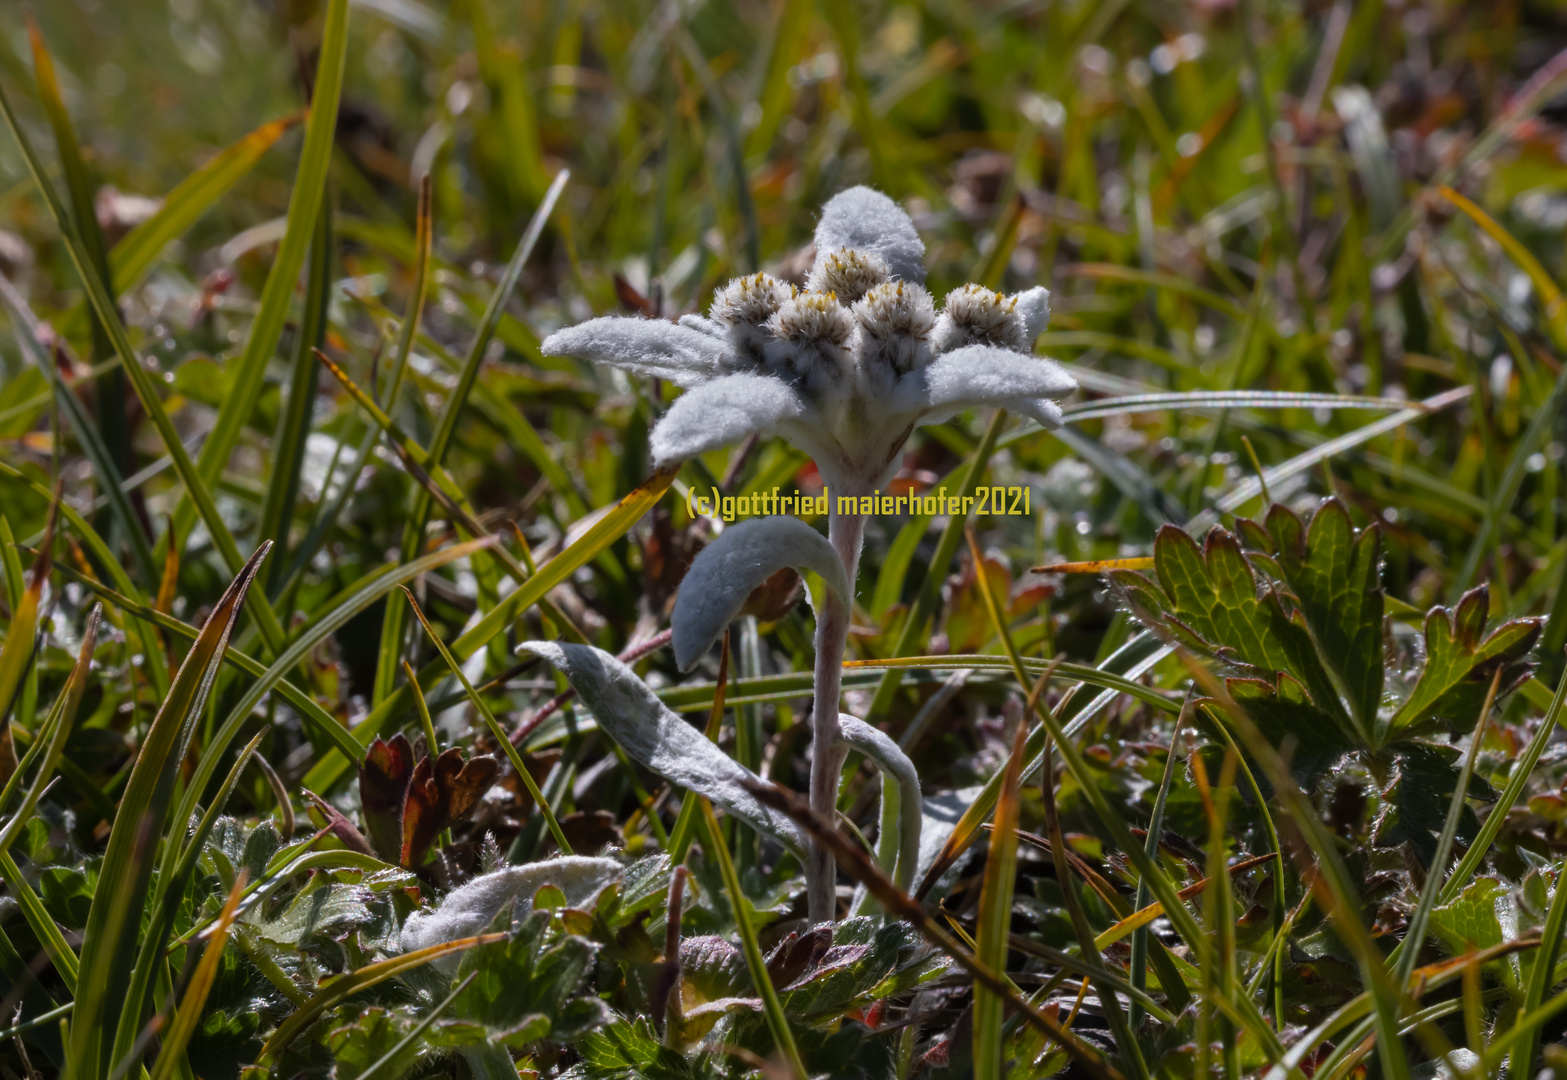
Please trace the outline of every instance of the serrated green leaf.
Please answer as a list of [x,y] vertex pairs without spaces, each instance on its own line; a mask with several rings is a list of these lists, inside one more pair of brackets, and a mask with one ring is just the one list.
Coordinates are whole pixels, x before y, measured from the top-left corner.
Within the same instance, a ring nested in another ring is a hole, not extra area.
[[1347,694],[1352,715],[1363,734],[1373,732],[1383,687],[1383,595],[1379,578],[1381,549],[1380,532],[1375,526],[1356,532],[1342,503],[1330,498],[1316,510],[1303,537],[1295,514],[1277,503],[1268,512],[1268,531],[1277,540],[1276,565],[1296,598],[1324,659],[1337,674]]
[[[1430,917],[1430,928],[1450,956],[1458,956],[1496,946],[1516,936],[1516,913],[1511,889],[1494,877],[1482,876],[1476,878],[1451,901],[1435,908]],[[1487,964],[1487,970],[1500,975],[1514,990],[1519,987],[1517,957],[1505,957]]]
[[1460,734],[1473,728],[1487,687],[1497,667],[1503,667],[1498,697],[1512,689],[1529,670],[1520,663],[1540,633],[1541,621],[1536,619],[1515,619],[1502,624],[1482,639],[1489,607],[1489,587],[1482,585],[1466,594],[1453,611],[1438,606],[1427,614],[1424,629],[1426,660],[1414,689],[1388,723],[1389,738],[1415,733],[1437,724]]

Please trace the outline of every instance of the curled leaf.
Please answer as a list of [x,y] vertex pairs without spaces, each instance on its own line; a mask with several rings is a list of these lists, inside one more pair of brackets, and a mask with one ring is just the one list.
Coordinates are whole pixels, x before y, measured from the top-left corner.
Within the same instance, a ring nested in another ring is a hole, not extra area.
[[[916,767],[894,740],[878,728],[847,714],[840,714],[838,743],[857,750],[875,763],[890,785],[884,785],[883,799],[896,798],[898,839],[895,881],[901,889],[907,890],[919,860],[923,813],[920,782]],[[884,806],[883,821],[887,822],[891,816]]]
[[[794,853],[803,854],[806,844],[802,830],[784,815],[761,805],[745,786],[758,779],[666,706],[633,671],[610,654],[594,647],[553,642],[524,642],[518,650],[538,655],[562,671],[597,720],[600,729],[616,741],[631,758],[667,779],[671,784],[700,794],[765,835],[772,836]],[[742,600],[748,590],[739,591]]]
[[696,557],[681,586],[672,616],[673,642],[677,664],[682,671],[689,671],[720,636],[745,605],[750,595],[783,567],[814,571],[822,576],[830,594],[846,604],[849,593],[848,579],[834,548],[815,529],[796,517],[777,516],[745,521],[730,527]]

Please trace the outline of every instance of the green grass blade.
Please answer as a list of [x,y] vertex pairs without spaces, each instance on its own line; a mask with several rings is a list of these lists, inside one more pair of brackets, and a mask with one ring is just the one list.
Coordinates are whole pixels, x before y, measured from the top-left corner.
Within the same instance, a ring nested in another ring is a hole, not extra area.
[[719,823],[707,798],[700,798],[700,811],[706,826],[709,854],[718,864],[753,984],[763,1004],[763,1013],[779,1053],[795,1080],[805,1080],[807,1075],[799,1050],[768,972],[749,914],[744,894]]
[[[1012,754],[1004,768],[1002,785],[982,881],[974,953],[979,962],[998,972],[1005,972],[1009,942],[1012,902],[1017,870],[1020,769],[1023,763],[1022,742],[1027,733],[1027,722],[1018,723]],[[983,982],[976,981],[973,988],[974,998],[973,1013],[974,1073],[976,1080],[1000,1080],[1005,1074],[1004,1047],[1002,1033],[1006,1000],[988,989]],[[1068,877],[1061,880],[1063,890],[1074,887]]]
[[108,254],[116,294],[121,294],[135,287],[170,243],[182,236],[246,175],[275,143],[306,116],[301,112],[290,116],[267,122],[218,153],[169,192],[158,211],[123,237]]
[[18,767],[11,725],[11,713],[26,678],[33,667],[39,618],[39,605],[43,588],[51,571],[54,530],[61,496],[55,492],[44,542],[35,560],[20,600],[13,609],[4,644],[0,649],[0,781],[8,782]]
[[[1044,750],[1043,781],[1053,855],[1067,905],[1085,959],[1096,957],[1094,937],[1084,915],[1074,881],[1067,871],[1065,844],[1055,812],[1053,767],[1047,738]],[[1015,735],[1012,752],[1004,767],[996,811],[990,858],[994,858],[996,843],[1009,844],[1005,834],[1011,833],[1010,850],[1006,852],[1009,885],[1016,873],[1017,788],[1022,772],[1028,729],[1026,714]],[[1107,985],[1098,985],[1106,1018],[1115,1036],[1116,1045],[1135,1076],[1146,1080],[1148,1070],[1116,996]],[[975,577],[983,601],[1021,689],[1031,685],[987,573],[978,572]],[[1005,960],[1007,932],[1010,924],[1011,894],[1007,889],[1005,907],[991,913],[985,891],[981,895],[981,932],[989,915],[1004,923],[989,945]],[[1043,692],[1053,671],[1043,671],[1028,696],[1028,706],[1043,719],[1050,711],[1043,705]],[[972,528],[965,532],[974,567],[983,566],[983,556]],[[980,1001],[975,1001],[976,1061],[979,1065]],[[1001,1000],[993,1001],[995,1033],[999,1041]],[[1005,965],[992,962],[981,952],[979,959],[999,972]],[[992,885],[988,858],[984,887]],[[1157,861],[1145,856],[1144,863],[1157,868]],[[1007,794],[1009,784],[1014,795],[1009,808]],[[997,1061],[994,1077],[999,1080],[1001,1063]],[[984,948],[986,940],[982,935],[979,942]]]
[[[112,292],[109,266],[95,208],[95,187],[89,175],[70,116],[64,104],[53,62],[35,21],[29,16],[27,20],[37,89],[54,134],[70,200],[74,223],[86,250],[92,269],[106,290]],[[98,389],[98,432],[118,473],[122,476],[134,470],[124,406],[125,377],[121,369],[106,372]],[[112,341],[99,316],[94,318],[92,332],[94,355],[100,361],[114,353]]]
[[[1169,792],[1174,778],[1177,753],[1178,731],[1172,734],[1165,768],[1149,822],[1145,850],[1151,859],[1157,858],[1158,841],[1163,831],[1163,819]],[[1141,927],[1133,933],[1130,963],[1130,977],[1132,985],[1142,991],[1146,986],[1149,930]],[[1139,881],[1133,902],[1134,910],[1142,910],[1149,903],[1149,890],[1146,882]],[[1134,1030],[1141,1021],[1141,1006],[1134,1002],[1130,1008],[1129,1021]]]
[[[547,595],[549,591],[625,534],[662,496],[673,481],[677,469],[667,468],[660,470],[604,514],[572,544],[560,552],[450,645],[450,651],[460,663],[507,628],[518,616]],[[406,686],[398,688],[353,728],[352,735],[363,744],[382,731],[392,718],[413,705]],[[305,778],[305,786],[320,792],[328,791],[346,772],[350,760],[339,758],[318,763]],[[418,672],[421,683],[437,675],[445,661],[434,661]]]
[[325,1012],[351,996],[438,958],[476,947],[504,940],[507,934],[495,933],[478,935],[436,945],[367,965],[351,973],[338,976],[287,1018],[262,1048],[258,1061],[264,1064],[276,1060],[278,1054]]
[[102,1069],[130,980],[141,908],[145,900],[156,855],[156,841],[167,818],[178,767],[194,725],[199,718],[248,591],[271,545],[263,543],[219,600],[181,666],[170,691],[144,737],[113,824],[83,938],[82,967],[90,976],[79,992],[72,1026],[71,1069],[74,1076],[97,1076]]
[[231,889],[170,1027],[162,1036],[159,1054],[151,1074],[151,1080],[168,1080],[185,1053],[186,1048],[200,1021],[202,1012],[217,975],[222,953],[235,917],[240,896],[245,884],[246,872],[242,869]]
[[[217,482],[260,396],[266,367],[276,349],[304,261],[315,233],[337,124],[348,39],[349,0],[329,0],[325,6],[323,29],[303,147],[289,203],[287,229],[273,262],[241,357],[232,364],[236,375],[199,458],[200,478],[209,487]],[[193,522],[193,509],[183,498],[175,514],[176,531],[183,537]]]
[[[13,111],[6,95],[0,90],[0,110],[25,160],[34,182],[45,199],[78,276],[88,294],[93,310],[109,335],[145,411],[163,439],[175,469],[230,570],[237,575],[245,564],[206,484],[201,479],[160,399],[152,375],[136,356],[118,316],[117,308],[94,271],[81,241]],[[272,648],[280,647],[284,635],[263,595],[251,606],[257,626]]]
[[147,996],[165,949],[177,910],[187,891],[206,840],[250,760],[269,728],[263,728],[237,756],[234,765],[197,826],[185,840],[183,848],[171,838],[165,845],[149,910],[150,915],[148,928],[142,939],[115,1040],[112,1060],[123,1061],[132,1053],[146,1008]]
[[75,994],[77,990],[80,966],[78,958],[32,886],[26,879],[8,851],[0,851],[0,873],[12,897],[16,899],[26,921],[43,948],[68,991]]
[[355,1080],[372,1080],[399,1060],[400,1056],[421,1039],[423,1035],[456,1000],[459,996],[478,975],[479,971],[473,971],[459,981],[442,1001],[421,1018],[420,1022],[393,1046],[359,1075]]
[[[1324,442],[1303,453],[1267,470],[1264,479],[1251,478],[1241,482],[1215,504],[1219,513],[1235,513],[1260,494],[1264,483],[1275,488],[1284,480],[1312,468],[1321,462],[1372,439],[1468,399],[1473,392],[1472,387],[1462,386],[1436,395],[1419,402],[1415,406],[1361,427],[1345,435]],[[1198,535],[1217,521],[1216,516],[1209,512],[1196,516],[1187,524],[1188,531]]]
[[278,556],[270,563],[266,577],[267,592],[275,596],[285,576],[290,528],[293,521],[317,393],[318,365],[314,352],[324,343],[332,280],[333,256],[332,208],[324,193],[317,215],[309,258],[303,315],[293,335],[293,363],[285,401],[279,412],[271,446],[270,477],[261,511],[257,535],[275,542]]
[[1528,426],[1515,444],[1503,474],[1487,505],[1486,512],[1461,568],[1448,593],[1455,603],[1471,586],[1483,560],[1490,553],[1503,516],[1512,508],[1528,468],[1528,460],[1536,451],[1567,404],[1567,369],[1558,376],[1550,393],[1537,409]]
[[[85,687],[102,612],[101,606],[95,606],[88,618],[77,660],[44,728],[40,731],[29,757],[42,757],[35,778],[17,809],[0,832],[0,852],[8,852],[21,830],[32,817],[42,793],[52,780],[67,739],[73,727]],[[0,797],[0,812],[5,808],[8,798]]]
[[1446,818],[1415,908],[1408,917],[1406,930],[1394,968],[1394,977],[1398,986],[1407,986],[1423,944],[1431,912],[1436,905],[1444,881],[1443,870],[1447,865],[1469,795],[1469,786],[1480,745],[1483,741],[1502,673],[1499,668],[1495,673],[1483,704],[1451,798]]
[[[551,184],[517,246],[505,272],[492,295],[455,385],[445,402],[428,449],[431,466],[442,466],[457,429],[457,424],[498,324],[522,270],[569,178],[569,172],[563,169]],[[402,605],[387,605],[371,703],[379,706],[394,690],[401,656],[404,622]],[[433,500],[427,491],[419,490],[415,496],[412,510],[406,521],[401,544],[401,557],[405,562],[416,554],[424,538],[425,527]]]
[[[966,516],[953,515],[943,530],[917,598],[905,620],[894,649],[894,656],[906,655],[923,637],[925,624],[936,615],[942,600],[941,588],[946,579],[948,568],[960,544]],[[987,468],[1007,415],[1005,410],[997,410],[972,456],[959,487],[959,498],[972,497]],[[881,679],[865,720],[873,726],[888,713],[901,682],[899,671],[889,670]]]
[[[12,322],[13,334],[22,351],[49,379],[55,400],[61,408],[72,431],[94,469],[95,476],[117,524],[129,543],[136,568],[148,585],[157,580],[156,566],[148,539],[123,487],[123,477],[97,426],[91,419],[77,394],[61,377],[58,367],[37,337],[38,321],[7,278],[0,274],[0,304],[5,307]],[[98,388],[101,396],[108,388],[108,383]]]
[[[448,546],[407,564],[389,566],[380,573],[353,585],[344,597],[329,605],[316,620],[299,631],[284,652],[260,675],[230,711],[216,733],[208,740],[179,808],[177,820],[189,820],[226,751],[266,694],[276,688],[282,692],[283,678],[336,630],[401,584],[481,549],[487,541],[475,541]],[[354,732],[343,731],[341,724],[326,717],[338,729],[331,742],[341,761],[357,763],[363,755],[363,743]],[[300,691],[299,698],[311,700]],[[307,782],[304,786],[322,790]]]

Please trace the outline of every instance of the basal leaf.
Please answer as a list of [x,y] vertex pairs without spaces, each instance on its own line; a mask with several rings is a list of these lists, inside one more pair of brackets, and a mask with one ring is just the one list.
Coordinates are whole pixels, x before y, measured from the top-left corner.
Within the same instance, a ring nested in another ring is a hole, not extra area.
[[1336,728],[1338,741],[1350,746],[1367,742],[1346,711],[1303,620],[1288,613],[1276,589],[1264,584],[1261,588],[1236,536],[1219,528],[1210,531],[1201,548],[1186,534],[1172,526],[1163,527],[1155,540],[1155,568],[1160,596],[1146,577],[1124,572],[1114,575],[1142,617],[1175,641],[1234,665],[1236,660],[1268,676],[1285,671],[1296,680],[1316,714],[1315,722]]
[[1427,614],[1424,629],[1426,660],[1413,691],[1387,724],[1390,738],[1402,735],[1443,724],[1456,733],[1473,729],[1489,682],[1498,666],[1503,669],[1498,696],[1513,688],[1530,670],[1521,662],[1539,635],[1542,623],[1537,619],[1510,619],[1482,638],[1489,608],[1489,590],[1484,584],[1466,594],[1453,611],[1438,606]]
[[1362,732],[1373,732],[1383,687],[1383,594],[1380,585],[1380,532],[1374,525],[1356,533],[1341,502],[1330,498],[1317,509],[1304,536],[1297,516],[1281,504],[1272,504],[1267,517],[1268,531],[1277,542],[1276,563],[1292,592],[1325,660],[1335,670],[1347,694],[1351,712]]
[[[1495,946],[1516,936],[1516,911],[1511,890],[1494,877],[1482,876],[1476,878],[1451,901],[1434,909],[1430,921],[1431,930],[1449,955],[1458,956]],[[1499,975],[1515,991],[1520,983],[1516,957],[1505,957],[1486,964],[1486,970]]]
[[[1453,747],[1412,740],[1391,745],[1391,781],[1381,792],[1383,807],[1373,829],[1373,841],[1380,846],[1390,847],[1406,843],[1422,865],[1429,865],[1436,849],[1437,836],[1443,831],[1446,813],[1459,779],[1459,751]],[[1459,822],[1457,836],[1465,845],[1472,839],[1478,826],[1476,815],[1466,805]],[[1494,798],[1494,793],[1482,778],[1472,775],[1468,792],[1469,798]]]

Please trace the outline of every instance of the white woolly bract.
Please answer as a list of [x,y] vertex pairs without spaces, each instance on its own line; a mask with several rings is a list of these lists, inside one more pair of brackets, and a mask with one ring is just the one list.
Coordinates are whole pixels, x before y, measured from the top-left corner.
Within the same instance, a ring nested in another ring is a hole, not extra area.
[[806,404],[794,389],[780,379],[758,374],[736,373],[693,388],[675,402],[650,434],[650,446],[655,462],[660,465],[685,460],[736,441],[753,432],[771,433],[779,422],[800,417],[806,412]]
[[999,406],[1023,413],[1052,428],[1060,425],[1062,415],[1051,399],[1063,397],[1077,388],[1074,379],[1051,360],[987,346],[968,346],[937,357],[928,367],[902,377],[894,394],[893,409],[899,411],[927,410],[920,423],[938,423],[972,406]]
[[943,310],[932,337],[937,352],[945,353],[970,345],[988,345],[1019,352],[1029,351],[1022,320],[1016,312],[1018,302],[977,284],[966,284],[946,295]]
[[875,763],[880,771],[895,782],[899,791],[899,851],[897,876],[900,887],[907,888],[919,859],[921,834],[923,819],[920,780],[915,766],[894,740],[879,729],[848,714],[839,714],[839,742],[859,751]]
[[1031,351],[1036,338],[1048,327],[1050,316],[1050,291],[1043,287],[1036,287],[1018,294],[1013,298],[1015,305],[1015,313],[1022,322],[1024,338],[1024,351]]
[[871,289],[852,308],[853,314],[866,334],[880,339],[899,335],[920,339],[928,337],[934,325],[936,317],[933,304],[928,292],[918,284],[896,281],[879,285]]
[[567,356],[615,366],[641,374],[662,378],[682,387],[694,386],[722,373],[729,350],[724,342],[693,328],[661,320],[636,317],[611,316],[591,320],[556,332],[541,343],[541,352],[550,356]]
[[861,252],[846,248],[841,248],[834,251],[820,251],[805,284],[811,292],[835,294],[843,304],[851,304],[863,297],[871,288],[888,281],[890,273],[887,263],[881,256],[873,252]]
[[804,834],[792,820],[761,805],[744,785],[759,778],[729,757],[696,728],[671,711],[631,669],[607,652],[590,646],[537,641],[520,644],[517,651],[538,655],[562,672],[598,722],[599,729],[619,744],[632,759],[662,776],[673,785],[700,794],[765,835],[772,836],[797,855],[803,855],[807,844]]
[[791,286],[762,272],[734,279],[715,291],[709,314],[711,320],[726,326],[741,324],[762,325],[794,294]]
[[835,251],[842,248],[874,253],[885,261],[891,274],[906,281],[923,283],[925,279],[924,247],[909,215],[889,197],[868,187],[858,186],[839,193],[825,205],[815,233],[817,251]]
[[820,293],[801,293],[791,298],[780,307],[767,323],[768,329],[779,339],[792,342],[809,341],[826,341],[839,346],[845,345],[853,333],[854,321],[848,309],[842,306],[834,295]]
[[[567,856],[523,866],[508,866],[475,878],[448,894],[437,908],[412,912],[401,930],[400,943],[404,951],[412,951],[482,933],[491,925],[499,914],[517,904],[522,915],[530,911],[534,895],[545,885],[556,885],[564,893],[568,907],[587,908],[602,889],[622,875],[622,865],[611,858]],[[453,973],[461,959],[460,953],[434,962],[437,967]]]
[[671,619],[673,645],[678,669],[688,672],[714,644],[742,608],[751,592],[783,567],[814,571],[821,575],[827,588],[847,604],[848,582],[841,560],[826,539],[798,517],[775,516],[749,519],[731,526],[699,553],[681,583]]

